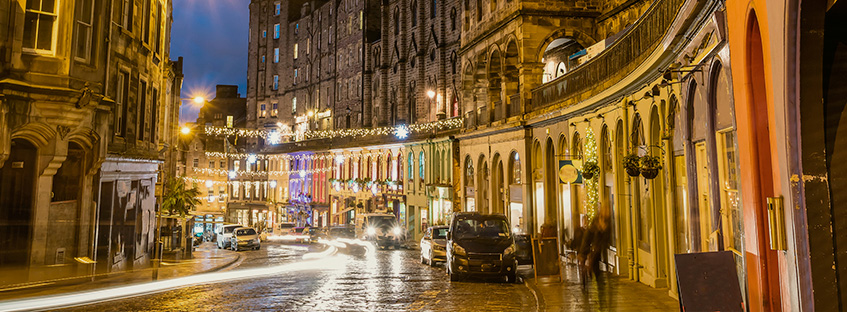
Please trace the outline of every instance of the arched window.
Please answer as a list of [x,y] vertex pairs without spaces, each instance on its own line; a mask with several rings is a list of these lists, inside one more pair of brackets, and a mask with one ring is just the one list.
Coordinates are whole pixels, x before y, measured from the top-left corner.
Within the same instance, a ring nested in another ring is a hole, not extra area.
[[510,184],[517,185],[521,185],[521,163],[518,152],[513,152],[509,162],[511,162],[510,167]]
[[414,180],[415,176],[414,175],[414,158],[413,153],[410,152],[407,159],[408,163],[407,167],[408,173],[408,179],[410,180]]
[[430,18],[433,19],[436,17],[436,14],[437,0],[431,0],[430,14]]
[[482,0],[477,0],[476,3],[476,9],[477,21],[481,21],[482,19]]
[[470,158],[471,157],[467,157],[465,161],[466,165],[465,174],[465,186],[468,187],[473,187],[474,185],[474,171],[473,164]]
[[557,66],[555,77],[557,78],[565,74],[567,71],[565,64],[562,62],[560,62]]
[[417,4],[418,3],[414,0],[411,3],[410,7],[411,15],[411,26],[414,27],[417,25],[418,13]]
[[455,7],[451,8],[450,16],[451,20],[451,31],[455,31],[456,29],[456,24],[457,12]]
[[394,28],[395,26],[394,33],[395,35],[399,35],[400,29],[400,15],[399,8],[397,7],[395,7],[394,16]]
[[419,168],[419,172],[420,180],[422,185],[424,184],[425,176],[425,164],[424,153],[422,150],[419,155],[419,165],[418,163]]

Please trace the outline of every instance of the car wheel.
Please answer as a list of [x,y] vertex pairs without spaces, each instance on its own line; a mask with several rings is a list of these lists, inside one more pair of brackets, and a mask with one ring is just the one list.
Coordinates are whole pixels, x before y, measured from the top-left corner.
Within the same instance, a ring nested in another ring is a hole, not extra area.
[[517,279],[516,272],[511,272],[506,274],[506,278],[507,282],[512,283],[517,283]]
[[451,272],[449,273],[448,274],[451,282],[456,282],[461,280],[461,276],[457,274]]

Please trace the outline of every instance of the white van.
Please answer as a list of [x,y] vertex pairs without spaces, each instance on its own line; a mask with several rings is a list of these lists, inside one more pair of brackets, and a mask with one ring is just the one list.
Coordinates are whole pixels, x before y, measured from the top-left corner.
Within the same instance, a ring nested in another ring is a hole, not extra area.
[[217,233],[217,239],[216,243],[218,249],[230,248],[231,242],[232,232],[237,228],[243,227],[242,225],[234,224],[229,224],[221,226]]

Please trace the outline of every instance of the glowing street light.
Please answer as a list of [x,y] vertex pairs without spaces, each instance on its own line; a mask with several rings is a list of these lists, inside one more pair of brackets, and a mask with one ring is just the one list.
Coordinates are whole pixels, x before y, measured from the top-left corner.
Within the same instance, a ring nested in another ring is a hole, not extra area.
[[399,125],[395,130],[395,136],[400,139],[404,139],[408,136],[409,132],[409,129],[406,127],[402,125]]
[[309,117],[313,117],[315,113],[314,112],[313,110],[309,110],[307,113],[308,118]]
[[433,99],[435,96],[436,95],[435,91],[432,90],[428,90],[426,93],[427,97],[430,97],[428,98]]
[[180,131],[183,135],[187,135],[190,134],[191,130],[189,127],[185,126],[183,126],[180,130]]
[[192,99],[192,101],[196,104],[201,104],[205,103],[205,98],[201,96],[197,96]]
[[257,159],[257,156],[254,154],[249,154],[247,158],[247,162],[250,164],[255,163]]

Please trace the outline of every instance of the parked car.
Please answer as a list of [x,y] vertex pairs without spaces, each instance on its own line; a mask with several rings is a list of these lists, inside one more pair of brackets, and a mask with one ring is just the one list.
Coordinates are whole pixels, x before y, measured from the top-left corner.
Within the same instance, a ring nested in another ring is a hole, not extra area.
[[217,235],[217,239],[216,244],[219,249],[226,248],[230,248],[231,238],[233,230],[237,228],[242,227],[242,225],[234,224],[227,224],[229,225],[224,225],[218,230]]
[[348,239],[355,239],[355,228],[344,226],[339,226],[335,227],[331,227],[328,231],[327,236],[331,239],[345,238]]
[[237,251],[241,250],[242,248],[249,249],[259,250],[261,245],[259,240],[258,233],[254,228],[246,227],[239,227],[232,232],[230,245],[232,250]]
[[449,230],[449,226],[434,226],[428,228],[420,242],[421,262],[433,266],[439,261],[446,261],[446,242],[447,234]]
[[454,213],[450,223],[450,227],[447,237],[447,270],[451,281],[457,281],[471,275],[482,276],[504,276],[509,282],[517,282],[516,275],[517,261],[515,255],[515,245],[507,218],[501,214],[481,214],[473,212]]

